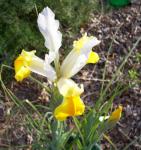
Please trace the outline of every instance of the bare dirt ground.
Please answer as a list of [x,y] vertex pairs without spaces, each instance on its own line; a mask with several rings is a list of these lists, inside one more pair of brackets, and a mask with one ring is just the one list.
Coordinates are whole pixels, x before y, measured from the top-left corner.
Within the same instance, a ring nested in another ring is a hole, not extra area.
[[[117,10],[114,9],[113,11],[107,14],[96,15],[95,13],[93,16],[91,22],[88,26],[88,31],[92,34],[96,35],[102,41],[100,45],[96,50],[97,52],[101,54],[101,60],[94,70],[93,70],[91,75],[94,77],[90,79],[101,77],[99,74],[103,66],[103,62],[105,62],[106,56],[111,42],[114,36],[113,45],[108,59],[107,70],[107,78],[109,78],[119,65],[123,57],[126,56],[129,51],[133,46],[133,44],[141,35],[141,2],[138,1],[138,3],[135,3],[128,7]],[[141,140],[137,140],[138,137],[141,136],[141,85],[137,84],[134,88],[132,88],[125,92],[119,97],[116,98],[113,105],[122,104],[124,108],[123,112],[124,112],[123,116],[119,123],[114,130],[111,131],[110,135],[111,139],[115,144],[118,149],[122,150],[128,144],[132,142],[136,139],[137,141],[132,146],[127,149],[130,150],[141,150]],[[133,69],[137,70],[138,74],[139,80],[141,79],[141,60],[137,61],[136,58],[137,53],[141,53],[141,41],[130,58],[124,68],[124,73],[119,80],[126,83],[126,75],[128,74],[128,70]],[[96,99],[95,96],[98,90],[99,83],[91,80],[91,84],[88,86],[89,96],[85,99]],[[103,150],[110,149],[108,145],[103,141]],[[89,72],[93,69],[90,68],[88,72]],[[89,73],[84,73],[88,76]]]

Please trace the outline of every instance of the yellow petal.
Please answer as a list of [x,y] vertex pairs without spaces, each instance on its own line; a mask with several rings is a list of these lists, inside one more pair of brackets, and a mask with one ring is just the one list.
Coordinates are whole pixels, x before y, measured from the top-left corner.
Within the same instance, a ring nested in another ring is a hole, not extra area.
[[112,113],[108,120],[110,122],[118,122],[119,121],[121,117],[122,109],[123,109],[122,106],[120,106],[113,112]]
[[89,55],[89,59],[88,57],[87,63],[97,63],[99,61],[99,57],[98,54],[92,51],[91,51]]
[[36,51],[35,50],[28,52],[24,50],[22,50],[21,57],[22,55],[24,65],[27,66],[29,66],[32,61],[33,57],[34,56],[35,56]]
[[28,67],[30,64],[32,60],[33,54],[34,56],[35,51],[27,52],[23,50],[22,52],[17,58],[14,62],[15,74],[15,79],[18,81],[22,81],[22,80],[30,75],[30,69],[29,71]]
[[21,81],[26,78],[30,75],[30,70],[27,68],[23,66],[22,66],[19,71],[15,74],[15,78],[17,81]]
[[23,59],[21,55],[19,56],[18,56],[16,60],[15,59],[14,64],[15,72],[18,72],[23,65],[24,67],[23,60]]
[[71,116],[75,116],[82,115],[84,113],[85,107],[84,103],[83,102],[79,96],[75,96],[77,97],[70,97],[64,98],[63,102],[55,109],[54,116],[55,116],[57,120],[63,121],[64,120],[68,117]]

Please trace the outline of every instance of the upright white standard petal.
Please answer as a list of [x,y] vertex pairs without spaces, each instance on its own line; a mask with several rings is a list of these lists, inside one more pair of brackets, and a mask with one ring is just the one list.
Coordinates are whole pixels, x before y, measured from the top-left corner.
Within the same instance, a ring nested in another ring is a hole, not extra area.
[[[101,42],[95,37],[89,37],[85,34],[82,38],[77,41],[74,41],[74,47],[73,49],[68,55],[63,62],[61,66],[61,76],[65,78],[69,78],[71,77],[81,70],[87,63],[89,57],[92,50],[92,46],[93,47],[99,44]],[[98,56],[97,54],[96,58],[96,60]]]
[[57,20],[55,20],[55,15],[50,8],[46,7],[46,9],[45,7],[41,13],[40,12],[37,20],[37,21],[40,32],[41,32],[45,39],[45,45],[50,51],[50,52],[54,53],[54,57],[57,57],[59,48],[61,47],[62,38],[62,34],[61,33],[58,29],[59,29],[59,21]]
[[47,78],[51,81],[55,81],[55,80],[57,77],[56,73],[54,69],[50,64],[51,60],[50,55],[49,57],[46,53],[45,57],[45,61],[44,70],[45,68]]

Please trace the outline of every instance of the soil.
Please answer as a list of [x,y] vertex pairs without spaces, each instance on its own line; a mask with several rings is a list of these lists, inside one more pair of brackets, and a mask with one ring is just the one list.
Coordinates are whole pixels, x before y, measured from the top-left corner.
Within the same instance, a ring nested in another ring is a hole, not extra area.
[[[102,70],[103,64],[106,60],[106,56],[112,40],[114,36],[114,39],[110,54],[108,58],[107,68],[106,73],[107,71],[107,79],[109,79],[116,70],[124,56],[126,56],[131,48],[132,50],[133,45],[136,41],[141,35],[141,2],[136,2],[130,6],[123,8],[118,10],[114,9],[110,13],[98,15],[94,14],[88,27],[88,31],[92,34],[92,33],[101,40],[101,45],[95,50],[101,54],[101,60],[97,66],[96,65],[95,71],[93,70],[91,75],[94,78],[100,78],[99,73],[100,73],[99,69]],[[123,111],[123,116],[120,121],[116,128],[112,130],[109,134],[110,138],[118,149],[123,150],[127,145],[135,140],[134,144],[127,149],[130,150],[141,150],[141,84],[137,84],[134,88],[131,88],[120,96],[115,99],[114,103],[114,107],[121,103],[124,108]],[[138,79],[141,80],[141,60],[137,61],[136,59],[137,53],[141,53],[141,41],[133,52],[131,57],[128,59],[127,63],[124,68],[124,74],[118,79],[127,84],[126,79],[129,69],[133,69],[137,70],[138,74]],[[87,95],[94,94],[91,96],[89,96],[86,98],[90,100],[97,99],[93,97],[98,91],[97,87],[99,87],[99,83],[91,80],[91,84],[88,86],[90,94]],[[109,144],[104,141],[102,146],[104,150],[109,150],[110,148]],[[87,78],[89,73],[92,69],[88,69]],[[140,140],[136,140],[140,137]]]

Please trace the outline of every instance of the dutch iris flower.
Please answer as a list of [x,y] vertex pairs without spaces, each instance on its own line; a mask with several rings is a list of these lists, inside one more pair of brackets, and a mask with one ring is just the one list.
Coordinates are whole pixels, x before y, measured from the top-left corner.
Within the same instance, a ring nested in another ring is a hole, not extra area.
[[[45,76],[49,80],[56,83],[56,84],[61,95],[64,97],[62,103],[56,108],[54,112],[54,116],[59,120],[64,120],[68,117],[71,116],[75,116],[82,115],[84,112],[85,106],[83,102],[80,97],[81,94],[84,90],[82,84],[80,88],[73,80],[69,79],[80,71],[86,64],[91,63],[97,63],[99,59],[99,58],[98,54],[92,51],[92,48],[100,43],[100,41],[95,37],[91,36],[89,37],[86,33],[79,39],[73,42],[73,47],[72,51],[68,54],[60,66],[59,61],[59,48],[61,47],[62,39],[62,35],[60,31],[59,30],[59,21],[55,19],[55,15],[50,8],[47,7],[43,9],[43,10],[39,15],[37,21],[39,29],[43,36],[45,40],[45,46],[49,51],[49,53],[45,55],[45,59],[42,59],[36,56],[35,53],[37,51],[32,51],[28,52],[24,50],[21,53],[15,61],[14,63],[15,71],[15,79],[18,81],[22,81],[22,80],[30,75],[30,72],[34,72],[41,75]],[[51,65],[54,61],[55,68],[54,69]]]
[[122,110],[123,109],[121,105],[119,105],[118,108],[113,111],[108,120],[108,122],[112,123],[116,123],[120,120],[121,116]]
[[[104,120],[107,120],[108,124],[110,123],[110,126],[111,124],[116,124],[120,120],[121,117],[122,111],[123,110],[123,107],[120,105],[112,112],[110,116],[100,116],[99,119],[100,122],[103,122]],[[108,119],[108,120],[107,119]]]

